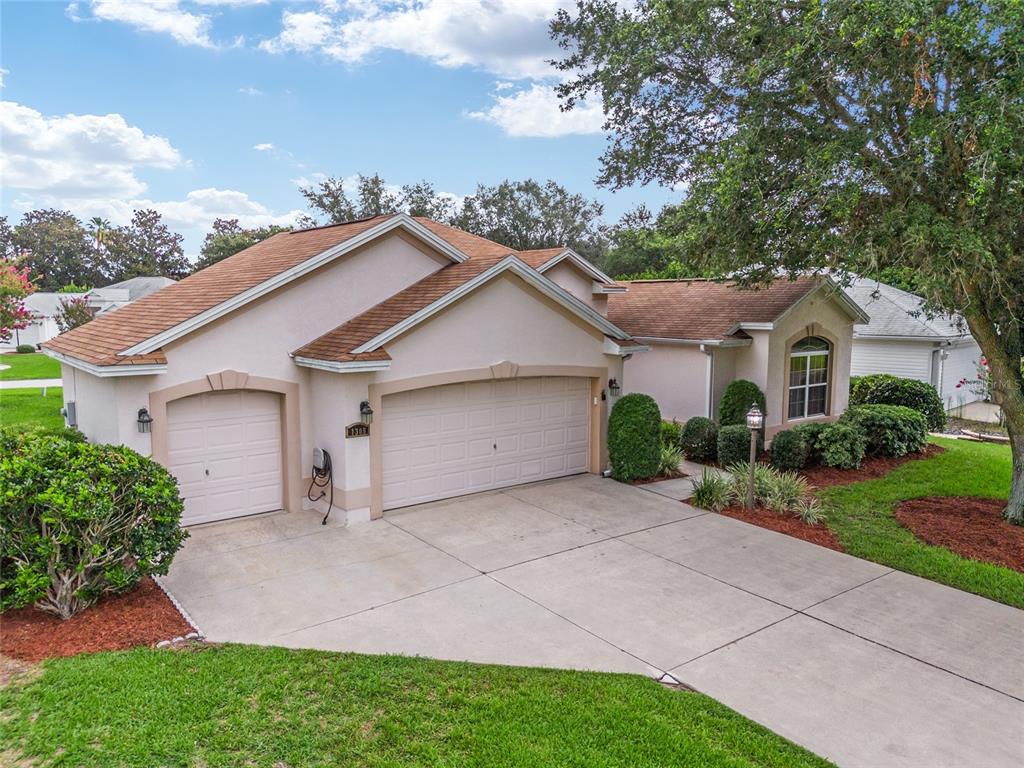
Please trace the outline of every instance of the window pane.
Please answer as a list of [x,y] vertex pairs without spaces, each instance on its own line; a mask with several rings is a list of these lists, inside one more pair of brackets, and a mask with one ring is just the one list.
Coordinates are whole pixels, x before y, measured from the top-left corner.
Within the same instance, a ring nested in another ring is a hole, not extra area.
[[791,360],[789,386],[793,387],[797,386],[801,386],[806,383],[807,357],[793,357]]
[[809,388],[808,404],[807,411],[807,416],[820,415],[824,415],[826,411],[826,404],[827,386],[813,386]]
[[792,352],[822,351],[826,351],[830,348],[827,341],[819,337],[807,337],[794,344],[792,348]]
[[806,394],[806,389],[802,388],[794,388],[789,390],[789,395],[788,418],[800,418],[804,416],[804,406]]
[[809,384],[824,384],[827,382],[828,366],[828,355],[814,355],[809,358],[810,362]]

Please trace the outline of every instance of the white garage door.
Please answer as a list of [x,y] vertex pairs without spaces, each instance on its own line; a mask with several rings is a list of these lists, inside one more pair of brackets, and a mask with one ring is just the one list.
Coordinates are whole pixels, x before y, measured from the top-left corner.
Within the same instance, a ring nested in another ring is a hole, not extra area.
[[383,507],[388,509],[491,489],[584,472],[588,470],[589,420],[589,379],[549,377],[472,382],[416,390],[384,397],[382,405]]
[[178,480],[185,507],[182,524],[194,524],[280,509],[282,500],[280,414],[279,395],[266,392],[235,390],[197,395],[170,402],[167,409],[169,469]]

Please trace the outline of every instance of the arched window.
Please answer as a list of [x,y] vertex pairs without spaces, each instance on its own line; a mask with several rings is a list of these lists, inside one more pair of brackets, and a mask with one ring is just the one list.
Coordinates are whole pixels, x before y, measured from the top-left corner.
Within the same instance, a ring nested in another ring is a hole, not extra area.
[[809,336],[795,343],[791,350],[789,365],[789,383],[788,419],[799,419],[827,414],[830,364],[830,343],[821,337]]

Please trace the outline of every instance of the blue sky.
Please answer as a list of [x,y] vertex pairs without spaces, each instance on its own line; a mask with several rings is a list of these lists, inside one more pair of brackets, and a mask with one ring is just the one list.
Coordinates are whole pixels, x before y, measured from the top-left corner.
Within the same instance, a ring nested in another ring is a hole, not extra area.
[[95,0],[91,2],[2,2],[0,66],[4,70],[0,135],[3,142],[1,211],[15,221],[24,210],[44,206],[67,208],[84,219],[98,214],[122,224],[136,207],[156,207],[172,227],[186,236],[186,253],[195,256],[210,222],[218,216],[239,218],[244,225],[291,222],[304,205],[297,186],[329,175],[345,177],[376,172],[395,185],[426,179],[455,196],[471,193],[477,182],[492,184],[504,179],[549,178],[601,201],[610,222],[640,201],[656,208],[676,195],[658,187],[610,192],[593,185],[605,141],[596,104],[567,115],[559,112],[551,88],[557,80],[544,60],[556,54],[545,25],[562,0],[426,0],[422,2],[374,3],[363,0],[276,3],[263,0]]

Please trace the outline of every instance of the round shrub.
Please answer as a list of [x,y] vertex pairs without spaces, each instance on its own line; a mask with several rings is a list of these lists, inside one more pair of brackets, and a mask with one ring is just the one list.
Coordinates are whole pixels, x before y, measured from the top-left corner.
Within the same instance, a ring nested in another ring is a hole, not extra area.
[[27,354],[36,352],[36,348],[30,344],[19,344],[16,348],[16,352],[20,354]]
[[804,440],[805,450],[805,461],[804,466],[813,466],[821,463],[821,459],[820,452],[817,447],[817,443],[821,433],[830,424],[826,422],[808,422],[794,427],[790,430],[802,436]]
[[914,409],[902,406],[884,405],[862,405],[848,408],[841,418],[840,422],[851,424],[863,432],[867,440],[866,451],[868,455],[896,457],[924,450],[927,444],[927,422],[924,414]]
[[621,397],[615,403],[610,414],[608,426],[608,448],[613,478],[625,482],[655,476],[658,472],[660,461],[660,440],[661,420],[659,408],[653,398],[646,394],[632,393]]
[[0,527],[7,537],[0,561],[0,609],[32,605],[66,619],[97,601],[104,594],[125,592],[148,574],[165,574],[187,535],[179,526],[183,506],[174,478],[160,465],[123,446],[91,445],[80,440],[44,433],[31,433],[9,441],[13,448],[0,459]]
[[756,402],[762,412],[766,414],[766,402],[764,394],[755,383],[742,379],[731,382],[724,391],[719,406],[719,422],[721,426],[741,424],[745,425],[747,413],[750,409],[752,404]]
[[685,456],[692,461],[704,463],[714,461],[717,457],[718,427],[710,418],[699,416],[694,416],[687,421],[682,431],[681,444]]
[[817,448],[820,453],[822,463],[828,466],[844,469],[854,469],[859,467],[864,456],[866,443],[866,437],[860,429],[849,423],[836,422],[827,426],[822,430],[817,442]]
[[773,438],[770,450],[771,462],[775,467],[784,470],[797,470],[802,468],[806,465],[807,453],[807,447],[804,435],[793,429],[777,432]]
[[941,430],[946,425],[946,416],[942,401],[935,387],[919,380],[906,378],[901,378],[885,374],[875,374],[861,378],[851,393],[850,402],[851,406],[874,404],[905,406],[923,413],[926,417],[928,430]]
[[[717,444],[718,458],[720,465],[727,467],[737,463],[749,461],[751,433],[745,425],[726,425],[719,430]],[[763,440],[761,432],[757,432],[757,453],[761,452],[763,445]]]
[[674,420],[670,421],[664,420],[661,423],[660,439],[662,447],[669,447],[681,450],[681,441],[683,426],[678,422]]

